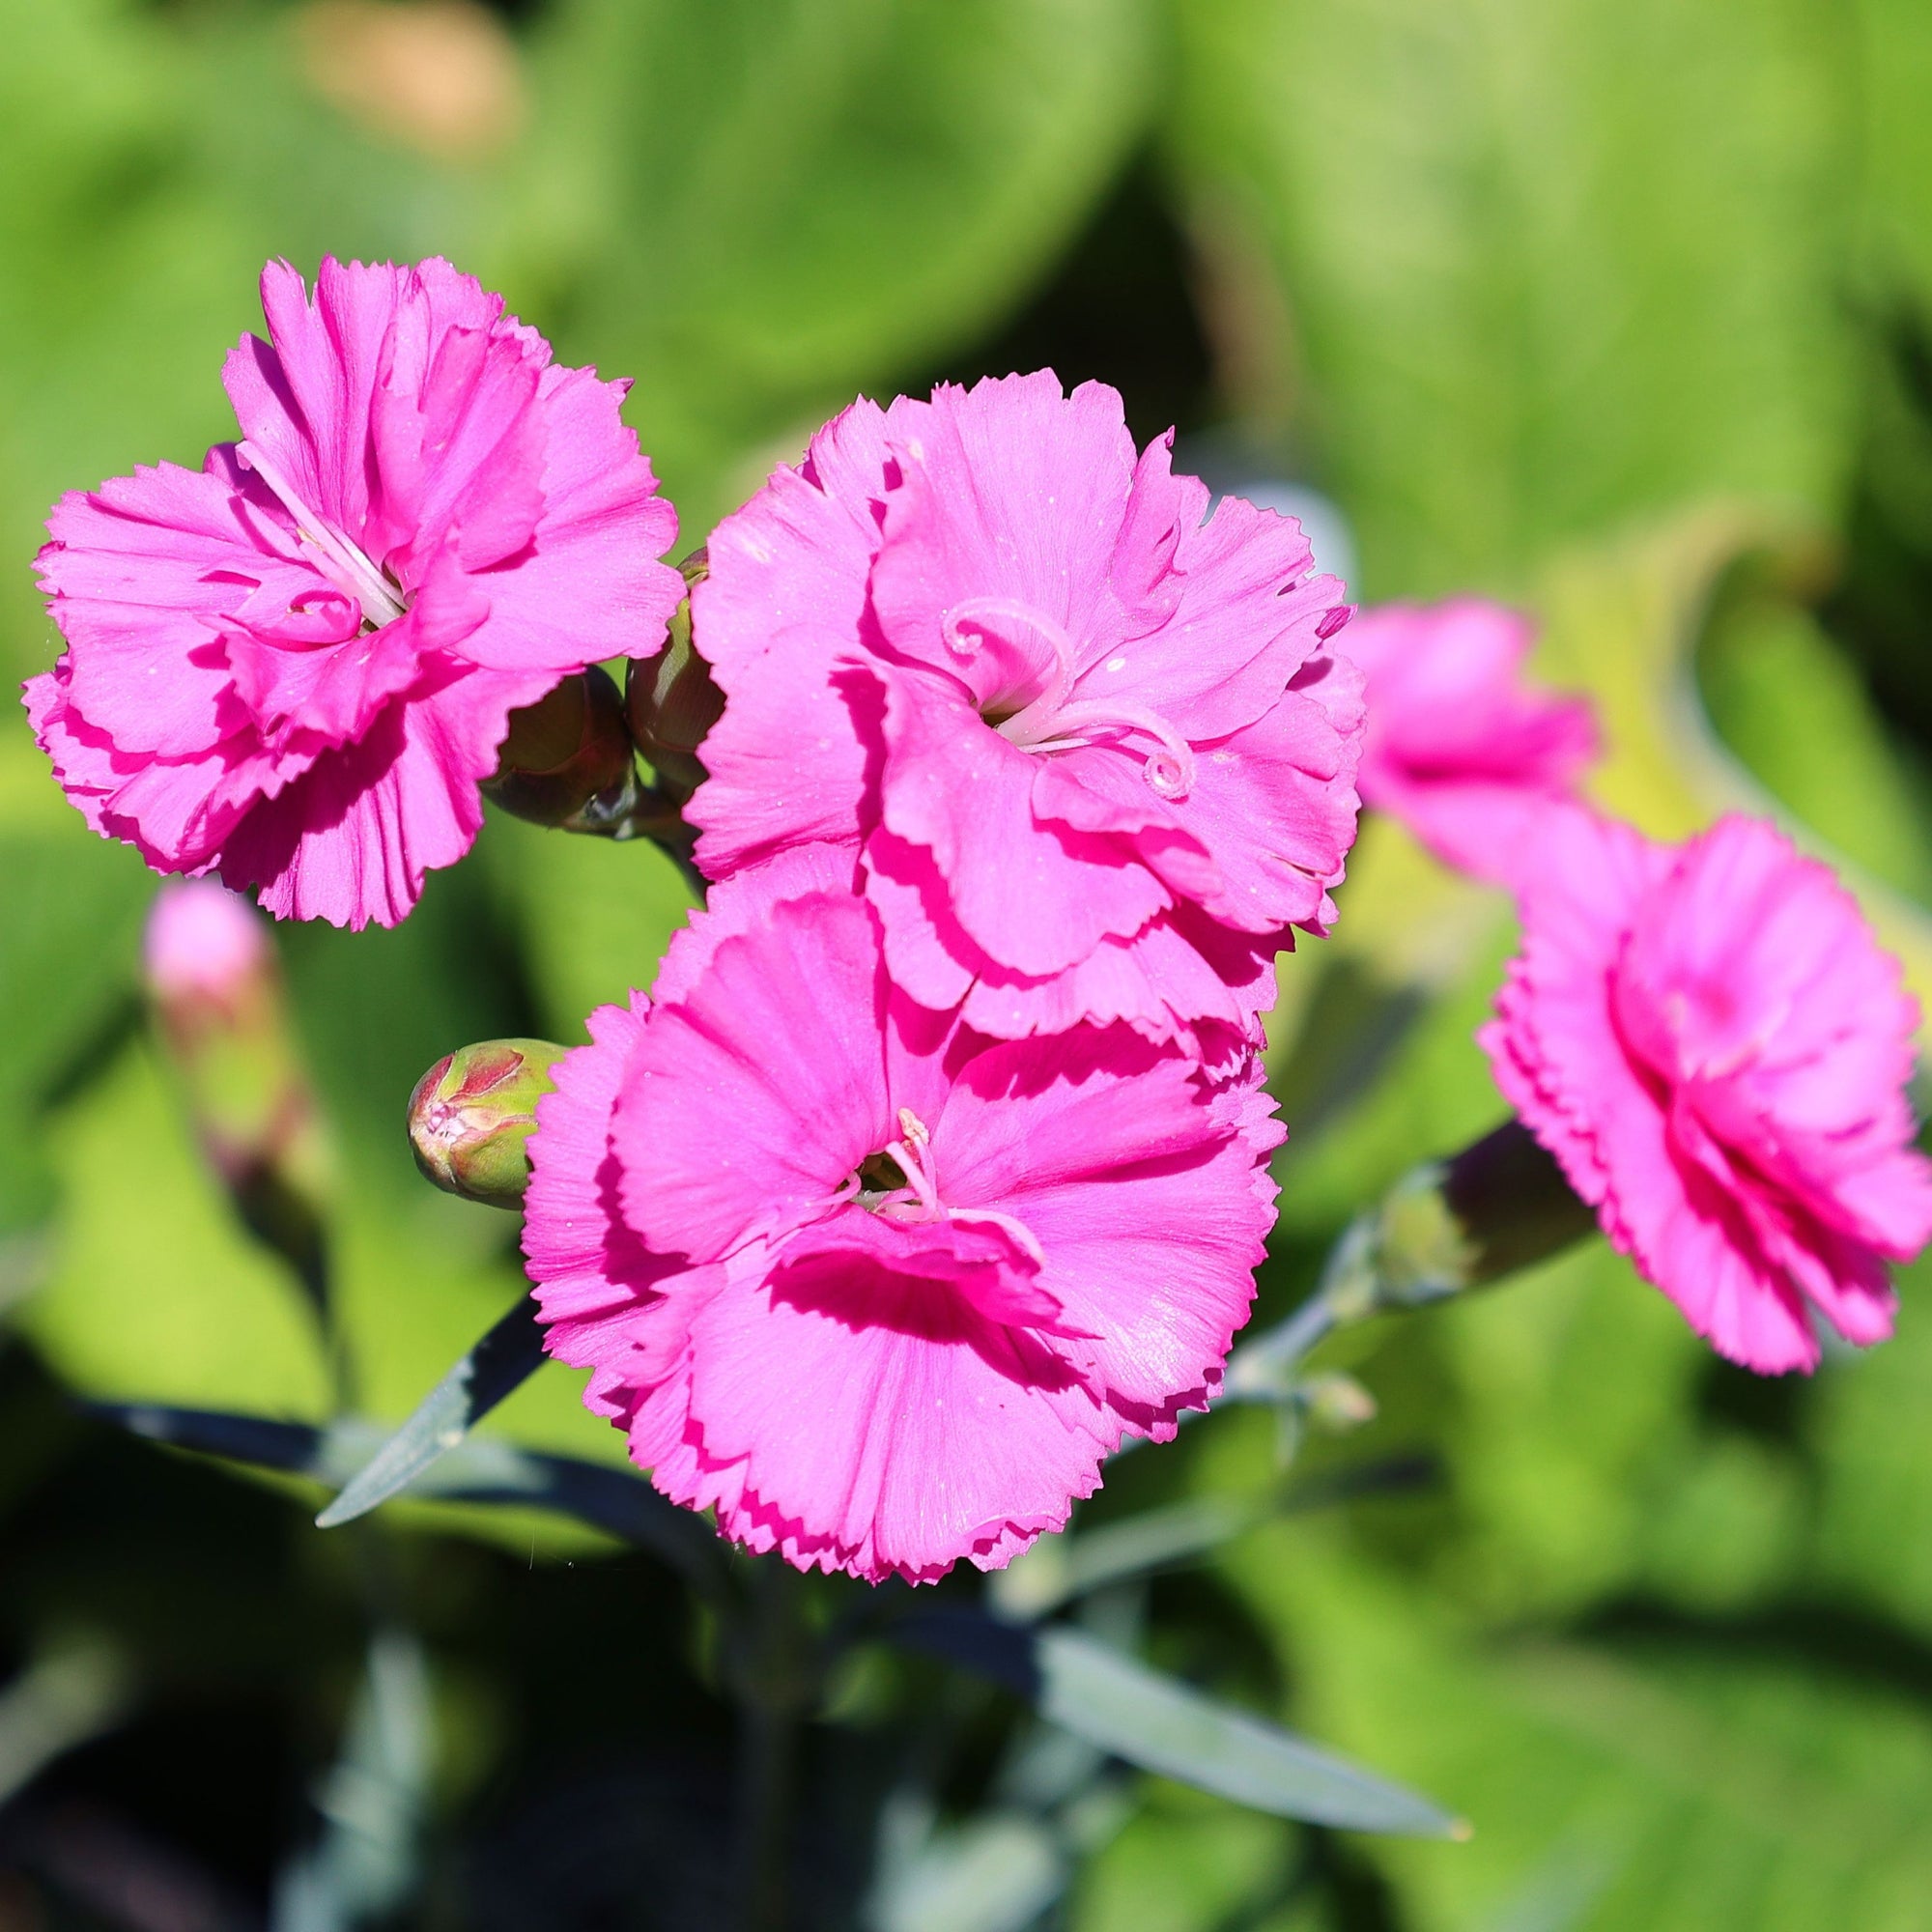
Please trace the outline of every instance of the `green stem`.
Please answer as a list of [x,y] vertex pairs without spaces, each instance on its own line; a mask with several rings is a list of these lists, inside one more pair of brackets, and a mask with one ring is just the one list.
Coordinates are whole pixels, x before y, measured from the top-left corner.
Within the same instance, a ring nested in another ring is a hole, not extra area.
[[1281,1324],[1251,1339],[1230,1356],[1223,1395],[1236,1401],[1278,1401],[1289,1391],[1300,1361],[1335,1328],[1387,1310],[1415,1307],[1483,1286],[1548,1258],[1595,1230],[1595,1211],[1572,1191],[1556,1162],[1518,1122],[1512,1120],[1451,1158],[1411,1169],[1379,1202],[1356,1217],[1331,1251],[1315,1293]]
[[790,1853],[799,1737],[794,1714],[754,1700],[741,1705],[738,1782],[739,1838],[737,1861],[741,1888],[738,1922],[743,1932],[782,1932],[788,1920]]
[[804,1717],[812,1693],[812,1643],[800,1612],[799,1580],[776,1554],[753,1560],[747,1567],[749,1587],[731,1675],[739,1709],[736,1867],[738,1878],[736,1924],[740,1932],[783,1932],[789,1922],[797,1794]]
[[703,904],[708,883],[695,866],[694,851],[696,834],[682,816],[680,801],[660,787],[640,783],[630,810],[603,831],[619,842],[644,838],[657,845],[673,862],[696,901]]

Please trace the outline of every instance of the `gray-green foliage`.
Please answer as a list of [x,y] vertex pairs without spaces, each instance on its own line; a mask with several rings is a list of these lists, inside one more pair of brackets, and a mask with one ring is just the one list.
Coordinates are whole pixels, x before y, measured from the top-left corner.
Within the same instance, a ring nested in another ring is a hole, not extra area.
[[[308,84],[286,7],[0,0],[0,663],[24,675],[56,647],[23,565],[53,495],[225,434],[218,355],[246,326],[263,256],[446,251],[481,273],[573,358],[637,379],[629,411],[696,541],[822,413],[967,349],[1022,303],[1139,147],[1155,145],[1164,195],[1195,242],[1228,405],[1334,490],[1354,522],[1374,595],[1478,584],[1529,596],[1550,619],[1549,671],[1596,691],[1613,740],[1602,795],[1659,833],[1682,834],[1726,797],[1677,714],[1711,583],[1778,518],[1832,546],[1855,469],[1904,524],[1929,513],[1910,400],[1878,365],[1878,331],[1932,306],[1932,22],[1902,0],[554,0],[517,30],[531,123],[502,154],[454,165],[359,130]],[[1383,1409],[1350,1455],[1437,1447],[1449,1465],[1440,1496],[1267,1521],[1274,1447],[1265,1417],[1224,1415],[1127,1478],[1252,1528],[1211,1563],[1269,1647],[1280,1707],[1299,1728],[1472,1818],[1473,1843],[1374,1848],[1405,1932],[1904,1928],[1923,1921],[1932,1744],[1922,1656],[1932,1637],[1932,1362],[1923,1280],[1908,1280],[1900,1339],[1863,1361],[1833,1361],[1775,1426],[1753,1424],[1663,1301],[1598,1248],[1476,1300],[1335,1344]],[[301,1298],[228,1218],[148,1046],[114,1040],[148,886],[133,859],[84,835],[14,725],[0,731],[0,1239],[40,1228],[53,1244],[24,1326],[68,1379],[98,1395],[317,1418],[325,1380]],[[399,1419],[504,1307],[518,1281],[501,1225],[420,1187],[399,1131],[409,1083],[447,1046],[532,1023],[573,1039],[588,1007],[645,984],[685,896],[658,855],[498,824],[398,934],[288,936],[291,984],[352,1183],[338,1237],[343,1304],[372,1411]],[[1509,941],[1500,907],[1457,895],[1379,837],[1345,892],[1335,952],[1363,997],[1283,1053],[1284,1093],[1322,1091],[1324,1113],[1283,1155],[1285,1275],[1397,1172],[1490,1125],[1502,1111],[1470,1040]],[[1747,773],[1812,832],[1909,896],[1932,878],[1920,778],[1795,583],[1721,607],[1699,662],[1711,719]],[[1319,1888],[1297,1891],[1285,1829],[1159,1785],[1074,1881],[1073,1925],[1175,1932],[1324,1924]],[[573,1456],[616,1461],[622,1445],[545,1370],[489,1426]],[[1313,1067],[1343,1019],[1422,1010],[1413,1029],[1323,1088]],[[1291,1008],[1324,967],[1311,945],[1283,969]],[[39,1263],[0,1247],[0,1305]],[[1061,1867],[1002,1812],[1009,1835],[1057,1887]]]

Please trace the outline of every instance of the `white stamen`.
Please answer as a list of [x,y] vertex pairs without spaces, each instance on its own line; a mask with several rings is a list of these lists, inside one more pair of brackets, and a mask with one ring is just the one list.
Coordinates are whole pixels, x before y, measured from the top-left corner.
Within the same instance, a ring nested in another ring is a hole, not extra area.
[[879,1192],[861,1190],[858,1174],[851,1176],[833,1198],[834,1206],[853,1202],[901,1223],[950,1222],[961,1224],[988,1224],[1000,1226],[1037,1264],[1044,1265],[1044,1255],[1037,1238],[1022,1220],[1001,1209],[949,1208],[940,1200],[928,1128],[909,1108],[897,1110],[902,1138],[888,1144],[880,1151],[896,1164],[905,1178],[904,1187]]
[[243,465],[259,475],[297,522],[298,537],[319,552],[335,568],[328,573],[343,590],[356,599],[366,620],[378,629],[403,615],[406,608],[394,586],[357,546],[333,528],[304,503],[288,478],[258,445],[244,440],[236,450]]
[[947,1211],[940,1202],[928,1130],[911,1110],[903,1107],[897,1113],[904,1138],[889,1144],[883,1151],[895,1160],[906,1178],[906,1188],[918,1206],[911,1213],[903,1197],[884,1204],[888,1208],[898,1208],[895,1218],[944,1219]]

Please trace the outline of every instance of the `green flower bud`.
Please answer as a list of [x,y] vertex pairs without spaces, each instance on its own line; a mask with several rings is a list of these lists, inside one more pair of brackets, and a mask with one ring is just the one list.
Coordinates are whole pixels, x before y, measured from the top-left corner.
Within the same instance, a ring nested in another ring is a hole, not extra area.
[[1305,1355],[1334,1328],[1391,1309],[1414,1307],[1479,1287],[1550,1257],[1597,1228],[1595,1211],[1573,1191],[1555,1159],[1514,1119],[1452,1157],[1414,1168],[1350,1224],[1332,1252],[1316,1293],[1280,1324],[1244,1342],[1231,1356],[1224,1376],[1224,1395],[1237,1401],[1293,1402],[1303,1384],[1298,1368]]
[[1378,1309],[1416,1305],[1489,1283],[1550,1256],[1596,1229],[1595,1212],[1574,1193],[1554,1158],[1514,1119],[1449,1159],[1415,1168],[1355,1223],[1331,1263],[1327,1290],[1339,1320],[1356,1320]]
[[[698,753],[703,740],[724,711],[724,697],[693,642],[690,596],[686,597],[672,617],[666,648],[652,659],[630,661],[626,683],[626,707],[632,737],[656,773],[663,791],[681,806],[707,775]],[[707,553],[701,546],[679,565],[689,586],[695,587],[708,573]]]
[[482,785],[486,795],[505,810],[535,823],[563,830],[610,835],[622,824],[638,801],[639,789],[634,752],[616,684],[600,668],[594,667],[562,682],[538,702],[511,713],[496,774]]
[[444,1190],[486,1205],[514,1209],[520,1205],[528,1179],[527,1138],[535,1126],[536,1102],[554,1088],[551,1070],[568,1048],[536,1039],[498,1039],[464,1047],[437,1063],[416,1085],[409,1102],[408,1128],[417,1165],[426,1178]]

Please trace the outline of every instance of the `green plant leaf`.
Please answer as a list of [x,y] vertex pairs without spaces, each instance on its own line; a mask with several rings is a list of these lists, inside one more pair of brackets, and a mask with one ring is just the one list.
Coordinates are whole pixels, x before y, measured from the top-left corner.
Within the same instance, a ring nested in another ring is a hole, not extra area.
[[1932,131],[1922,108],[1932,84],[1932,18],[1916,0],[1860,0],[1850,12],[1861,98],[1857,130],[1861,147],[1860,226],[1865,297],[1923,313],[1932,298]]
[[[550,1510],[653,1552],[703,1590],[716,1590],[724,1574],[724,1548],[704,1520],[665,1500],[639,1476],[573,1459],[526,1451],[500,1439],[469,1436],[440,1458],[417,1478],[414,1499]],[[388,1437],[381,1426],[360,1418],[346,1418],[324,1428],[255,1415],[140,1403],[93,1403],[90,1411],[153,1441],[338,1488],[362,1467]]]
[[654,846],[549,831],[493,811],[482,835],[476,855],[513,921],[531,973],[545,1037],[564,1041],[583,1039],[586,1015],[602,1004],[625,1005],[632,989],[649,990],[663,952],[693,908],[693,897],[670,860]]
[[[1577,1629],[1481,1629],[1442,1594],[1342,1546],[1325,1528],[1284,1548],[1267,1532],[1234,1554],[1228,1569],[1255,1611],[1282,1632],[1308,1700],[1326,1729],[1453,1794],[1477,1826],[1473,1841],[1454,1859],[1393,1841],[1374,1848],[1406,1922],[1480,1932],[1562,1903],[1575,1932],[1703,1932],[1719,1925],[1805,1932],[1839,1922],[1874,1932],[1907,1932],[1920,1919],[1932,1863],[1921,1823],[1932,1777],[1932,1738],[1910,1655],[1886,1651],[1875,1629],[1833,1655],[1808,1643],[1799,1619],[1656,1617]],[[1283,1587],[1289,1562],[1299,1587]]]
[[1191,1497],[1088,1529],[1040,1538],[1013,1563],[988,1577],[989,1598],[1003,1619],[1029,1620],[1045,1616],[1067,1602],[1111,1585],[1199,1561],[1273,1516],[1337,1505],[1373,1495],[1402,1492],[1429,1483],[1438,1472],[1429,1457],[1408,1456],[1352,1468],[1338,1468],[1249,1499],[1213,1496]]
[[1066,1854],[1050,1827],[1037,1818],[1014,1810],[993,1810],[944,1832],[926,1828],[915,1844],[897,1845],[890,1817],[885,1828],[886,1849],[867,1910],[867,1922],[873,1932],[1025,1932],[1061,1894],[1068,1879]]
[[1278,1815],[1358,1830],[1433,1836],[1456,1836],[1464,1828],[1427,1800],[1346,1762],[1265,1719],[1230,1708],[1068,1626],[1018,1627],[964,1611],[929,1613],[905,1619],[893,1629],[894,1640],[935,1653],[1019,1691],[1048,1720],[1125,1761],[1231,1801]]
[[1372,597],[1506,581],[1562,538],[1721,490],[1826,508],[1838,476],[1851,410],[1851,337],[1840,291],[1845,265],[1843,117],[1851,100],[1840,23],[1804,0],[1205,0],[1175,10],[1182,60],[1172,149],[1234,335],[1269,373],[1246,403],[1315,442],[1320,469],[1354,523]]
[[427,1660],[420,1639],[412,1632],[387,1627],[372,1633],[361,1683],[350,1710],[337,1757],[315,1794],[323,1827],[317,1842],[289,1861],[277,1875],[272,1922],[275,1932],[341,1932],[395,1913],[415,1891],[422,1870],[420,1836],[434,1767],[436,1741]]
[[1044,1718],[1132,1763],[1254,1808],[1337,1827],[1431,1836],[1459,1836],[1464,1829],[1431,1802],[1369,1774],[1264,1720],[1229,1709],[1067,1627],[1039,1632],[1037,1655],[1041,1683],[1037,1707]]
[[347,1483],[317,1518],[317,1527],[332,1528],[355,1520],[417,1483],[434,1463],[459,1446],[472,1426],[517,1388],[545,1362],[542,1328],[533,1297],[526,1293],[439,1381],[406,1422]]
[[672,0],[578,0],[537,43],[538,125],[514,238],[518,279],[550,287],[568,343],[605,367],[637,375],[633,412],[684,516],[687,544],[761,479],[762,461],[736,470],[747,450],[801,441],[813,422],[890,371],[931,363],[999,317],[1022,293],[1111,179],[1144,126],[1154,74],[1153,9],[1143,0],[723,0],[696,9]]

